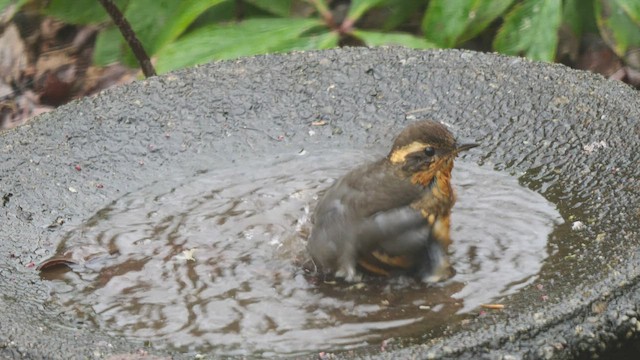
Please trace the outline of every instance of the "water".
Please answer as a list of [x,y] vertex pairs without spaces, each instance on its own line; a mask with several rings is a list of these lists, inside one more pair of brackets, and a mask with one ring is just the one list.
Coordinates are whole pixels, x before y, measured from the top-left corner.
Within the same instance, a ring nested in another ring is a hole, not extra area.
[[452,263],[458,273],[445,283],[430,287],[407,279],[373,280],[363,284],[330,284],[306,274],[300,265],[306,260],[305,240],[310,230],[310,215],[319,193],[348,169],[371,158],[362,153],[340,151],[282,157],[269,163],[259,162],[241,168],[217,169],[195,175],[166,179],[127,195],[97,213],[82,226],[66,234],[59,249],[80,263],[70,271],[47,271],[42,275],[51,281],[53,301],[115,334],[146,341],[156,347],[195,352],[213,351],[219,355],[278,355],[351,349],[381,343],[384,339],[417,337],[459,321],[483,304],[497,301],[534,281],[548,253],[546,239],[561,219],[554,207],[538,194],[519,185],[516,178],[461,160],[457,161],[453,179],[459,198],[452,215]]

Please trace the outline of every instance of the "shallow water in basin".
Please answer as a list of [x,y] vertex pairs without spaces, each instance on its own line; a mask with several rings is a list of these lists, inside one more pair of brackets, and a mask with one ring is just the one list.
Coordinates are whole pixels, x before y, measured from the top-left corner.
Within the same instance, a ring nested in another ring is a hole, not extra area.
[[547,237],[562,220],[553,206],[538,194],[519,185],[517,179],[461,159],[456,164],[453,180],[459,196],[452,217],[452,262],[457,274],[445,283],[430,287],[408,279],[372,280],[359,285],[325,283],[304,273],[300,265],[305,259],[305,240],[310,230],[310,215],[319,193],[350,168],[369,159],[361,152],[340,151],[288,156],[268,162],[257,162],[241,168],[217,169],[189,176],[164,179],[125,196],[98,212],[83,225],[65,234],[60,247],[78,259],[87,260],[69,271],[47,271],[43,276],[51,281],[53,300],[100,327],[120,335],[147,341],[153,346],[196,352],[214,351],[218,355],[275,355],[342,350],[379,343],[388,338],[410,338],[459,320],[482,304],[496,301],[534,281],[548,253]]

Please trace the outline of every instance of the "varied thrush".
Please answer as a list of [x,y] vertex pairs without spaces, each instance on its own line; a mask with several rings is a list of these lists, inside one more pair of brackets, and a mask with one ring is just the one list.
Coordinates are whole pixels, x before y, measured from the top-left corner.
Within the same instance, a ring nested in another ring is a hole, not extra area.
[[361,274],[357,268],[373,274],[388,276],[401,273],[414,276],[427,283],[437,282],[448,278],[451,274],[447,253],[450,242],[450,214],[455,201],[455,195],[451,185],[451,174],[455,157],[462,151],[474,148],[477,144],[458,145],[450,131],[440,123],[433,121],[420,121],[407,126],[396,138],[389,154],[385,158],[356,168],[335,182],[321,197],[313,215],[313,227],[308,243],[308,250],[316,266],[324,272],[334,272],[336,276],[351,282],[360,280]]

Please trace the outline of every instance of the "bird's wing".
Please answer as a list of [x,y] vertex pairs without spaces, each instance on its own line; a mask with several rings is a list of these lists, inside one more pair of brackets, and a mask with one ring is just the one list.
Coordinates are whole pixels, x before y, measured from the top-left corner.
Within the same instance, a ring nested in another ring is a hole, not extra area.
[[342,185],[342,194],[339,194],[347,206],[355,210],[356,216],[363,218],[367,218],[378,213],[407,206],[419,198],[424,193],[424,188],[411,182],[409,178],[402,178],[397,174],[397,170],[388,162],[383,160],[356,169],[341,179]]
[[423,194],[424,188],[412,184],[410,180],[399,177],[394,169],[386,161],[379,161],[355,169],[340,179],[324,193],[314,213],[314,228],[309,241],[309,249],[312,257],[325,266],[334,266],[350,268],[358,253],[362,254],[377,250],[390,254],[405,254],[424,246],[429,234],[428,224],[418,211],[408,206]]
[[308,242],[308,248],[312,257],[320,267],[337,268],[340,256],[351,257],[353,262],[356,255],[355,244],[355,233],[349,223],[350,222],[347,210],[340,200],[335,198],[327,199],[326,198],[321,201],[314,214],[314,227]]
[[341,214],[351,218],[346,220],[344,232],[349,231],[357,240],[357,251],[377,248],[389,254],[404,254],[424,246],[429,234],[429,225],[420,212],[409,206],[425,192],[423,187],[412,184],[409,179],[399,177],[393,167],[384,160],[355,169],[337,182],[326,194],[318,210],[320,217],[324,221],[336,221],[331,227],[340,227],[340,223],[337,219]]
[[431,228],[428,222],[419,211],[407,206],[380,212],[364,220],[360,225],[357,235],[359,239],[359,248],[380,251],[392,256],[401,255],[412,254],[417,251],[424,250],[430,235]]

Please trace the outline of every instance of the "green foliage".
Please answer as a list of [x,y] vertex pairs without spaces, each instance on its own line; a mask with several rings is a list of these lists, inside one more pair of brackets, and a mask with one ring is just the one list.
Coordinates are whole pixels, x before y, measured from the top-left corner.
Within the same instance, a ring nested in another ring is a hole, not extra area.
[[[558,44],[558,31],[562,24],[573,33],[575,42],[585,33],[598,33],[621,58],[640,48],[640,0],[351,0],[343,24],[336,23],[329,0],[243,0],[242,6],[235,0],[115,0],[147,51],[154,59],[160,72],[210,61],[265,53],[330,48],[357,38],[367,46],[398,45],[423,49],[437,47],[461,47],[481,36],[483,45],[491,38],[494,50],[507,54],[526,56],[535,60],[553,61]],[[0,0],[0,11],[10,4],[40,4],[44,13],[72,24],[102,24],[95,46],[94,61],[101,66],[118,60],[135,67],[136,62],[121,35],[97,0]]]
[[514,0],[493,0],[489,1],[479,0],[475,0],[470,13],[469,19],[467,22],[465,31],[458,40],[461,42],[469,40],[475,37],[488,27],[514,3]]
[[303,48],[304,41],[298,41],[301,35],[323,24],[317,19],[303,19],[265,18],[263,19],[249,19],[236,24],[232,23],[220,25],[212,25],[198,29],[170,44],[158,53],[157,70],[161,72],[214,60],[229,59],[256,54],[262,54],[272,52],[281,52],[295,50]]
[[471,11],[473,0],[431,0],[422,23],[422,29],[427,39],[437,44],[441,47],[453,47],[456,43],[457,39],[463,34]]
[[282,17],[289,17],[291,14],[292,0],[248,0],[249,3],[270,13]]
[[[105,11],[103,7],[99,4],[97,0],[75,0],[71,1],[67,0],[52,0],[44,10],[44,14],[58,18],[68,23],[75,24],[88,24],[102,22],[109,20],[109,16]],[[129,0],[114,0],[114,2],[119,9],[124,8],[129,2]]]
[[618,56],[623,57],[632,49],[636,50],[640,49],[640,3],[636,0],[613,0],[609,1],[599,0],[595,0],[595,13],[598,26],[601,34],[606,43],[614,50]]
[[362,17],[364,13],[373,8],[379,5],[386,0],[351,0],[351,2],[347,16],[347,20],[348,19],[352,21],[356,21]]
[[355,30],[353,34],[357,37],[365,42],[369,46],[395,45],[399,45],[407,47],[423,49],[437,48],[437,45],[421,38],[416,37],[406,33],[391,33],[359,30]]
[[586,33],[597,33],[598,31],[595,16],[593,0],[565,0],[563,10],[563,20],[565,24],[567,24],[577,38],[578,37]]
[[[187,1],[165,0],[131,0],[125,10],[124,14],[141,42],[149,54],[154,54],[181,35],[198,16],[209,8],[226,0],[193,0]],[[124,59],[126,63],[131,65],[135,64],[135,59],[129,50],[124,46],[120,48],[124,51]],[[97,48],[95,54],[103,54],[107,52]],[[111,48],[112,44],[103,41],[99,44],[104,44]],[[96,58],[96,62],[104,63],[105,59]]]
[[122,55],[126,50],[125,42],[119,30],[115,27],[111,27],[104,30],[97,37],[93,55],[94,61],[98,66],[105,66],[114,63],[121,59]]
[[27,0],[0,0],[0,14],[2,14],[5,9],[12,4],[17,6],[15,7],[18,8],[22,6],[23,4],[27,2]]
[[327,49],[334,48],[338,46],[339,37],[337,33],[333,32],[324,32],[316,35],[307,36],[303,37],[293,40],[286,46],[281,48],[277,52],[295,51],[312,50]]
[[427,3],[423,0],[410,0],[396,1],[390,0],[385,3],[388,14],[383,26],[383,30],[388,31],[404,25],[411,17],[417,14],[422,6]]
[[561,21],[561,0],[525,0],[510,11],[505,18],[504,23],[494,41],[494,48],[500,52],[512,55],[523,55],[536,60],[553,61],[558,41],[558,31]]
[[422,30],[424,31],[425,37],[442,47],[453,47],[476,36],[485,29],[512,4],[514,0],[494,0],[490,1],[478,0],[431,0],[422,22]]

